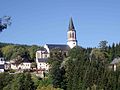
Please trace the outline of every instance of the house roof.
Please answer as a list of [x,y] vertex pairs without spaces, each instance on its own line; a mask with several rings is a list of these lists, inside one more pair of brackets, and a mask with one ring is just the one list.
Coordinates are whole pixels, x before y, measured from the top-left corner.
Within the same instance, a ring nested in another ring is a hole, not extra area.
[[41,48],[37,51],[42,50],[40,51],[45,51],[47,50],[43,47],[44,48]]
[[13,61],[13,60],[9,62],[14,65],[18,65],[22,63],[31,63],[31,61],[27,59],[21,59],[23,60],[18,61],[20,60],[16,61],[18,60],[14,61],[16,60]]
[[46,48],[41,48],[43,49],[39,49],[37,52],[41,51],[42,53],[47,54],[49,53],[47,52]]
[[45,50],[41,52],[44,54],[48,54],[47,50]]
[[29,63],[31,62],[27,59],[25,59],[24,58],[23,63]]
[[4,65],[2,65],[4,64],[0,65],[0,69],[4,69]]
[[46,44],[50,50],[53,49],[60,49],[64,51],[68,51],[70,49],[68,45],[60,44]]
[[49,60],[46,58],[38,58],[38,62],[47,62]]
[[109,64],[116,64],[120,62],[120,58],[116,58]]

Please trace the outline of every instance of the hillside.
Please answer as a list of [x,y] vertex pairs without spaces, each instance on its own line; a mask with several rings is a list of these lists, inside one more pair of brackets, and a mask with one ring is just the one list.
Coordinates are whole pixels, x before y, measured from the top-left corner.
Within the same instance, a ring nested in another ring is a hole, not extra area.
[[34,61],[35,57],[35,52],[41,48],[43,48],[43,47],[35,45],[26,45],[18,44],[8,43],[4,43],[0,42],[0,57],[5,57],[6,60],[9,60],[17,58],[19,55],[21,58],[25,58],[28,59],[32,61]]

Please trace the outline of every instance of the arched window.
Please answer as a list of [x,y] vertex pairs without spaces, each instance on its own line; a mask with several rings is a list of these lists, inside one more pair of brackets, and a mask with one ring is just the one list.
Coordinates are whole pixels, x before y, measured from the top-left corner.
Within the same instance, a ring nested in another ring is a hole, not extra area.
[[72,33],[72,38],[74,38],[74,33]]
[[72,38],[72,34],[70,32],[70,38]]
[[70,32],[69,34],[69,38],[73,37],[72,36]]

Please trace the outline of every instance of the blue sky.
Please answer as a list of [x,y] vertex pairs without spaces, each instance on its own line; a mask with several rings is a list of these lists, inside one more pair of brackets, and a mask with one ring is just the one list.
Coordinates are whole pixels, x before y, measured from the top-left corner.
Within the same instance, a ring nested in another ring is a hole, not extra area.
[[0,6],[0,17],[7,15],[12,17],[12,25],[6,30],[3,31],[5,32],[0,33],[0,42],[14,43],[21,44],[27,44],[32,45],[34,44],[39,45],[43,45],[47,43],[64,44],[66,44],[67,40],[67,33],[70,16],[71,18],[72,16],[77,33],[77,37],[79,45],[85,47],[97,47],[100,40],[107,40],[110,44],[114,42],[116,43],[120,41],[120,12],[120,0],[0,0],[1,5]]

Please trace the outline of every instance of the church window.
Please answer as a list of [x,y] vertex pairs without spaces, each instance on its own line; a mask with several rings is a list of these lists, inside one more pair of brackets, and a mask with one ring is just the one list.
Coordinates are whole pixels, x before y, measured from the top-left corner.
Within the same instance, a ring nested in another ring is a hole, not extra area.
[[72,33],[72,38],[74,38],[74,33]]
[[70,33],[67,34],[69,40],[70,37]]
[[70,34],[70,39],[72,36],[70,32]]
[[44,56],[47,58],[47,55]]

